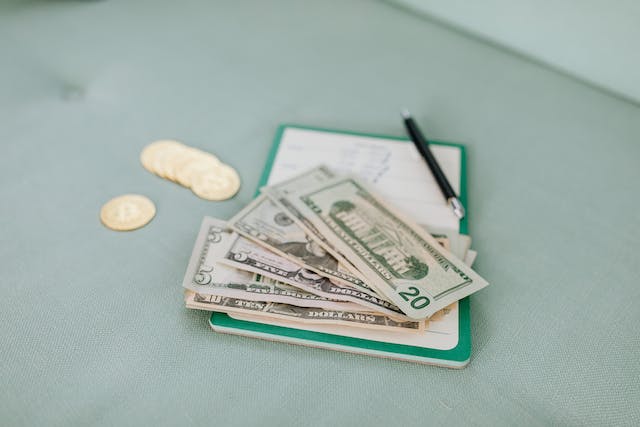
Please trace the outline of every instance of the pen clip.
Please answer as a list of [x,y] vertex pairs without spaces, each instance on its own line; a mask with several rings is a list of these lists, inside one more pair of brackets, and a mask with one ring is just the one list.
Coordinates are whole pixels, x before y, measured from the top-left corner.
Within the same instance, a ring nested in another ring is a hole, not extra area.
[[460,201],[457,197],[452,197],[448,199],[449,206],[450,205],[451,206],[453,210],[455,215],[460,219],[461,219],[465,216],[466,212],[464,207]]

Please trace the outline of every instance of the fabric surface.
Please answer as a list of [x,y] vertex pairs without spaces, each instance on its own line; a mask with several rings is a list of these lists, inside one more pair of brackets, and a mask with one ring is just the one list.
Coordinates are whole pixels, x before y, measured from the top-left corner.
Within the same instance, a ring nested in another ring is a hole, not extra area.
[[[0,323],[0,425],[417,425],[598,424],[637,425],[640,421],[639,350],[640,294],[637,243],[640,237],[639,193],[640,108],[382,2],[210,1],[113,1],[96,2],[42,1],[3,3],[0,12],[0,144]],[[398,108],[408,106],[432,138],[467,143],[470,229],[479,256],[475,267],[492,285],[471,298],[474,349],[469,367],[459,371],[216,334],[209,330],[206,314],[184,309],[180,285],[202,216],[228,218],[252,198],[277,125],[286,122],[387,134],[404,134]],[[149,174],[137,160],[143,146],[157,138],[175,138],[213,152],[239,170],[244,186],[233,200],[217,203],[200,200],[184,189]],[[155,202],[159,213],[147,227],[131,233],[115,233],[99,224],[99,208],[111,197],[125,193],[144,193]]]
[[480,2],[471,2],[463,0],[386,0],[447,22],[469,33],[480,36],[500,45],[508,47],[519,53],[550,65],[571,75],[613,92],[640,105],[640,79],[637,71],[640,67],[640,50],[636,47],[640,36],[640,3],[635,0],[619,0],[612,2],[597,0],[487,0]]

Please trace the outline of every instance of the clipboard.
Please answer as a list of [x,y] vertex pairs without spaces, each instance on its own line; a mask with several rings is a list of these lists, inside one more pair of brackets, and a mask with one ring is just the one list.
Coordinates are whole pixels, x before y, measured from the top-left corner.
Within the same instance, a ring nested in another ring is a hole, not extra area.
[[[225,313],[213,312],[209,321],[211,327],[214,331],[314,347],[420,363],[455,368],[463,368],[468,364],[471,353],[471,337],[469,297],[459,300],[457,307],[457,343],[449,348],[440,348],[421,345],[411,345],[380,341],[353,336],[347,336],[324,332],[319,328],[302,329],[303,325],[293,327],[273,322],[264,323],[245,319],[234,318]],[[286,132],[307,132],[315,137],[348,136],[381,143],[388,141],[411,143],[407,138],[367,133],[337,130],[291,124],[282,124],[278,128],[263,171],[256,195],[259,193],[259,189],[267,184]],[[458,191],[460,200],[467,208],[467,215],[459,223],[459,232],[467,235],[468,225],[468,210],[466,180],[466,158],[465,147],[461,144],[445,142],[431,142],[435,146],[453,147],[459,150],[459,176]]]

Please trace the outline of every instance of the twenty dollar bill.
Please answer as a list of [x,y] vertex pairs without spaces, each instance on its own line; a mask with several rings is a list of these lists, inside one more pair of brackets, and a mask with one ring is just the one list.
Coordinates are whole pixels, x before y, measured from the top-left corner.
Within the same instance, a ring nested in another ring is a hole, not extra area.
[[288,200],[304,217],[311,221],[316,229],[367,278],[367,282],[391,300],[409,317],[415,319],[424,319],[450,304],[488,285],[488,283],[443,247],[430,235],[419,226],[396,212],[353,177],[342,177],[327,181],[314,188],[289,195]]

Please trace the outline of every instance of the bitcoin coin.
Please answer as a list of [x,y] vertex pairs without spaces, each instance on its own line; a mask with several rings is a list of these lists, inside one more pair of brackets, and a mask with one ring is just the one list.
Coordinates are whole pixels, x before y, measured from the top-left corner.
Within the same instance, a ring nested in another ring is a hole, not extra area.
[[178,172],[183,165],[199,160],[206,154],[195,148],[187,146],[185,146],[182,150],[176,153],[166,164],[164,170],[166,178],[171,180],[185,187],[189,187],[188,182],[179,179]]
[[177,141],[171,140],[160,140],[151,143],[144,148],[141,153],[140,158],[142,164],[145,169],[154,174],[159,175],[156,168],[160,157],[164,157],[167,151],[175,148],[176,147],[184,147],[184,145]]
[[110,199],[102,208],[100,212],[100,218],[102,223],[107,227],[113,230],[120,231],[130,231],[141,227],[147,224],[155,216],[156,210],[155,206],[151,200],[144,196],[133,194],[127,194]]
[[168,174],[172,164],[177,157],[181,155],[186,147],[182,145],[168,145],[158,150],[153,158],[152,167],[156,175],[171,180]]
[[190,188],[194,179],[198,175],[202,175],[206,173],[214,171],[216,167],[220,167],[221,163],[218,158],[209,153],[201,152],[195,157],[179,165],[176,169],[176,178],[179,183],[184,186]]
[[206,172],[194,175],[191,185],[192,191],[198,196],[206,200],[217,201],[229,199],[236,194],[240,186],[240,179],[235,169],[225,164],[220,165]]

